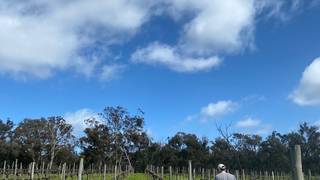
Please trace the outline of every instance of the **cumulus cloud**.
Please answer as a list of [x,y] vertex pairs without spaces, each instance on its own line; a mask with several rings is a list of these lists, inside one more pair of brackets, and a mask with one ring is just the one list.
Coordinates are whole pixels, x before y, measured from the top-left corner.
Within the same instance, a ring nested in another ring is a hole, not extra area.
[[241,130],[247,133],[250,133],[262,135],[268,134],[272,129],[272,126],[270,124],[266,124],[262,123],[262,121],[258,119],[254,119],[249,117],[249,118],[244,119],[237,122],[235,125],[236,128]]
[[210,103],[207,105],[201,108],[200,112],[196,114],[187,116],[185,120],[185,122],[191,122],[194,120],[199,120],[202,122],[206,122],[210,120],[216,120],[216,119],[231,113],[235,111],[238,108],[239,104],[230,100],[222,100],[224,101],[219,101]]
[[251,128],[259,126],[261,123],[261,121],[259,120],[254,119],[250,118],[248,118],[237,122],[236,125],[236,127],[241,128]]
[[155,43],[149,46],[149,47],[137,50],[132,56],[132,61],[136,63],[144,63],[154,65],[162,65],[167,67],[175,71],[182,72],[195,72],[204,70],[208,70],[219,65],[221,61],[218,57],[199,58],[187,57],[189,56],[184,56],[178,52],[176,48],[165,45]]
[[[304,3],[300,0],[207,0],[196,1],[192,0],[164,0],[163,12],[168,14],[176,21],[183,22],[178,43],[171,45],[165,44],[156,46],[152,43],[144,48],[137,50],[131,58],[135,62],[156,65],[162,65],[167,67],[172,70],[180,72],[190,72],[185,68],[186,64],[192,64],[192,67],[199,66],[202,68],[197,68],[193,71],[198,71],[211,69],[216,66],[214,62],[221,57],[230,54],[238,53],[246,50],[255,48],[254,41],[255,37],[254,34],[257,22],[261,19],[268,19],[273,18],[282,20],[286,20],[304,4],[310,3]],[[159,55],[159,51],[166,54],[167,55]],[[185,61],[179,60],[180,59],[185,59]],[[186,63],[189,59],[190,63]]]
[[219,101],[215,103],[209,103],[205,108],[204,106],[201,110],[201,115],[206,118],[209,119],[214,119],[223,115],[225,115],[229,113],[234,111],[236,109],[237,105],[235,102],[229,101]]
[[29,75],[41,78],[46,78],[50,76],[57,70],[62,70],[72,68],[87,75],[91,73],[96,66],[94,68],[88,69],[86,65],[91,63],[90,54],[83,54],[85,49],[94,48],[97,42],[101,41],[104,47],[116,43],[123,39],[129,37],[136,32],[139,28],[148,18],[151,4],[146,0],[135,1],[125,0],[109,1],[91,0],[65,1],[61,0],[49,1],[32,0],[22,1],[13,0],[11,1],[0,1],[0,68],[1,72],[16,75]]
[[152,44],[142,49],[138,49],[133,55],[131,59],[135,62],[157,65],[164,65],[173,70],[180,72],[192,72],[196,71],[207,70],[217,66],[221,61],[217,54],[228,52],[228,53],[238,51],[245,48],[251,44],[252,36],[254,29],[254,16],[255,12],[254,5],[254,0],[226,0],[222,1],[218,0],[205,0],[201,1],[181,0],[175,0],[171,1],[165,1],[167,4],[167,11],[177,20],[181,14],[192,14],[192,18],[183,26],[181,36],[178,44],[170,46],[168,45]]
[[272,126],[267,124],[263,125],[256,129],[258,130],[254,131],[255,134],[264,135],[266,135],[270,133],[271,130],[272,132]]
[[289,98],[294,102],[299,105],[303,106],[314,105],[320,105],[320,58],[317,58],[306,68],[302,75],[302,77],[298,86],[290,95]]
[[314,124],[320,128],[320,119],[318,122],[317,120]]
[[73,112],[69,112],[64,115],[64,119],[70,124],[73,126],[75,134],[77,135],[81,134],[86,127],[88,127],[86,123],[85,124],[85,120],[93,118],[98,119],[100,119],[99,118],[98,114],[91,110],[86,108]]
[[114,64],[112,65],[104,65],[102,68],[102,72],[100,76],[100,80],[103,81],[109,81],[114,79],[118,77],[120,73],[124,70],[125,66],[124,65]]
[[[135,1],[127,0],[106,1],[96,0],[51,0],[46,1],[38,0],[0,0],[0,72],[16,76],[34,76],[40,78],[48,78],[57,71],[71,69],[88,77],[101,72],[97,77],[104,77],[106,71],[102,69],[111,62],[105,62],[105,54],[111,45],[125,42],[137,32],[141,26],[150,20],[155,14],[161,16],[169,16],[182,24],[177,44],[169,45],[162,43],[157,44],[153,43],[136,51],[131,58],[133,62],[157,65],[162,65],[179,72],[194,72],[210,70],[221,63],[222,56],[242,51],[254,46],[254,34],[257,17],[261,14],[268,14],[273,17],[280,16],[285,9],[297,10],[301,5],[302,0],[294,0],[290,1],[282,0],[205,0],[198,1],[190,0],[162,0],[158,1],[140,0]],[[313,0],[314,4],[319,0]],[[100,54],[96,57],[95,53]]]
[[[197,11],[195,17],[185,25],[183,35],[181,38],[182,46],[192,52],[199,54],[207,54],[236,51],[247,46],[250,42],[252,36],[255,10],[253,0],[226,0],[222,1],[218,0],[205,0],[203,1],[198,1],[198,6],[193,6],[193,8],[198,8],[192,11]],[[173,1],[175,5],[181,6],[180,3],[195,3],[188,1]]]

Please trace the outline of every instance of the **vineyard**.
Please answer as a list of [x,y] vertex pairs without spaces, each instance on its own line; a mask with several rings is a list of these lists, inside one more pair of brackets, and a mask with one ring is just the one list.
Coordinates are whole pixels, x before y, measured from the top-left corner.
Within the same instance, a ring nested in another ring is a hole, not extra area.
[[[59,165],[57,169],[51,170],[44,163],[40,164],[33,162],[28,165],[27,168],[23,168],[22,162],[19,164],[18,159],[9,166],[6,161],[3,163],[3,167],[1,172],[4,180],[212,180],[218,172],[215,168],[211,169],[205,168],[192,168],[192,161],[188,161],[188,167],[176,167],[168,166],[170,167],[148,165],[144,173],[135,173],[132,167],[126,166],[125,167],[121,166],[104,165],[100,164],[97,166],[93,164],[86,168],[84,168],[84,160],[82,157],[78,163],[79,164],[73,163],[72,165],[66,163]],[[301,153],[300,146],[297,144],[293,150],[292,159],[292,172],[275,171],[267,172],[269,171],[245,170],[227,170],[227,172],[234,174],[237,180],[300,180],[306,179],[307,180],[319,180],[320,176],[313,175],[310,170],[306,173],[302,173],[301,158]]]
[[179,132],[172,137],[168,137],[166,142],[155,142],[146,132],[144,128],[144,118],[142,112],[132,115],[121,107],[107,107],[99,114],[99,118],[91,118],[84,121],[87,126],[80,137],[74,136],[72,125],[67,123],[65,119],[59,116],[37,119],[26,119],[15,126],[11,120],[4,121],[0,120],[0,178],[14,180],[76,180],[100,179],[105,180],[133,180],[137,179],[146,180],[212,180],[218,173],[215,168],[221,163],[226,165],[229,172],[235,175],[238,180],[287,180],[291,179],[298,180],[314,180],[319,179],[320,168],[320,142],[320,128],[304,123],[300,125],[298,131],[285,134],[275,132],[264,138],[258,135],[254,135],[228,132],[228,128],[215,127],[220,136],[210,140],[206,137],[200,138],[194,134]]

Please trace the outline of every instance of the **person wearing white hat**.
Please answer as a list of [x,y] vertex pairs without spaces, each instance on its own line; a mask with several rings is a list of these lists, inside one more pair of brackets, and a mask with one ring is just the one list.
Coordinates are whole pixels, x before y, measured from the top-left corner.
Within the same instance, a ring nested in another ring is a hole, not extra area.
[[219,174],[216,175],[215,180],[236,180],[236,177],[235,176],[231,174],[226,172],[226,166],[223,164],[219,164],[217,168],[219,173]]

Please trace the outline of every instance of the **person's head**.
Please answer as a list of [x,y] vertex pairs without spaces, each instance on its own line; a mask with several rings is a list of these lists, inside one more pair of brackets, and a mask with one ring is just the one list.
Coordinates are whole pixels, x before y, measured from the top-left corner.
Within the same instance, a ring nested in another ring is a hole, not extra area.
[[219,172],[221,172],[226,170],[226,166],[223,164],[219,164],[217,168]]

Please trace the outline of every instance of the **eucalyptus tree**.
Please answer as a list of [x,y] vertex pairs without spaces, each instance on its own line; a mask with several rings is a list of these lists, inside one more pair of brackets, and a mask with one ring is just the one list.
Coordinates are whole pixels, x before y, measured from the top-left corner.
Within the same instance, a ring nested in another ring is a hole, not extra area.
[[50,168],[51,170],[56,154],[63,149],[65,149],[69,146],[74,146],[75,144],[75,137],[72,133],[73,127],[72,129],[72,125],[67,123],[65,119],[60,116],[55,116],[47,118],[46,124],[47,134],[47,144],[50,155],[49,169]]
[[18,125],[14,131],[14,138],[15,142],[20,146],[21,152],[20,153],[32,159],[32,161],[42,161],[47,153],[47,149],[46,147],[48,139],[48,136],[47,121],[44,117],[39,119],[25,119],[21,122]]
[[82,150],[82,155],[86,157],[86,162],[91,163],[106,163],[111,157],[110,136],[109,131],[107,126],[99,121],[93,118],[91,118],[85,121],[88,127],[84,130],[85,135],[84,136],[80,138],[80,146]]
[[124,158],[132,169],[132,164],[130,158],[130,153],[133,153],[139,150],[139,147],[145,139],[140,137],[145,135],[144,126],[144,116],[143,118],[144,113],[140,110],[138,115],[132,115],[127,112],[127,110],[122,107],[119,106],[115,107],[107,107],[99,114],[100,120],[107,128],[109,132],[110,136],[109,138],[110,142],[110,146],[112,154],[113,159],[117,164],[121,164],[121,163]]

